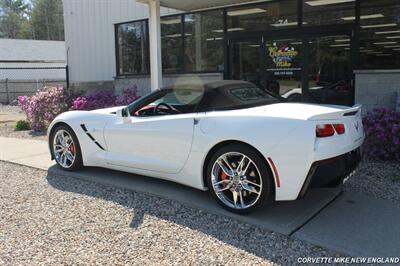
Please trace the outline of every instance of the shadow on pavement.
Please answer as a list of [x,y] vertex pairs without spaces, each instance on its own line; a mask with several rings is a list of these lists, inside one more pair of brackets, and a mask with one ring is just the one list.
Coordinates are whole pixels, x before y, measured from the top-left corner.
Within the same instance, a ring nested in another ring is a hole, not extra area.
[[[262,229],[289,235],[296,231],[339,195],[340,190],[325,189],[312,191],[305,199],[292,202],[283,202],[274,204],[249,215],[238,215],[226,211],[211,199],[207,192],[197,190],[171,182],[120,172],[97,168],[87,168],[78,172],[66,172],[61,170],[56,166],[51,166],[48,171],[47,180],[50,185],[58,190],[76,193],[111,201],[133,210],[134,214],[129,226],[133,228],[139,227],[142,223],[145,215],[152,215],[204,233],[231,245],[269,260],[274,258],[264,256],[269,252],[261,251],[267,248],[275,249],[277,246],[285,248],[292,248],[294,240],[272,233],[266,232]],[[173,200],[172,205],[182,204],[186,206],[193,207],[206,211],[199,214],[186,214],[171,206],[165,200],[163,206],[156,206],[140,201],[134,192],[140,192],[166,199]],[[254,241],[254,237],[248,237],[248,234],[255,234],[265,239],[265,246],[259,247],[259,241]],[[223,218],[225,222],[221,224],[215,224],[213,216],[207,213],[218,215]],[[232,218],[240,222],[235,224],[234,229],[228,226]],[[123,193],[119,193],[117,188],[123,189]],[[274,241],[280,241],[278,246]],[[297,252],[302,252],[300,248]]]

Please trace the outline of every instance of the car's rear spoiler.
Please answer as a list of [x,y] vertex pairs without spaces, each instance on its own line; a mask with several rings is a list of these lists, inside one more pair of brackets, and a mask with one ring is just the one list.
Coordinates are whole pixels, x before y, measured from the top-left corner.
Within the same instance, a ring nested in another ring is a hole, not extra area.
[[360,112],[362,106],[359,104],[357,104],[352,107],[350,107],[346,109],[335,111],[327,113],[315,115],[307,119],[309,120],[329,120],[338,119],[344,116],[354,116],[358,113]]

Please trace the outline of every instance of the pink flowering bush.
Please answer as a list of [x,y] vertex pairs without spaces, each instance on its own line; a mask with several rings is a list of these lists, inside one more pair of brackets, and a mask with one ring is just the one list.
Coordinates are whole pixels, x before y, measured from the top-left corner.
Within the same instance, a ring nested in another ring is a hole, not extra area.
[[44,87],[36,92],[33,96],[29,97],[25,96],[18,96],[18,104],[25,113],[32,129],[35,131],[44,131],[54,118],[59,114],[67,110],[68,110],[68,104],[66,101],[66,95],[64,91],[63,87]]
[[93,93],[86,96],[80,96],[74,99],[72,103],[71,110],[91,110],[121,105],[126,105],[132,102],[138,98],[137,93],[137,89],[136,84],[130,88],[124,90],[120,96],[116,96],[114,92],[110,90],[105,90],[97,91]]
[[91,110],[103,108],[110,107],[115,105],[116,97],[113,91],[109,90],[100,90],[86,96],[80,96],[73,100],[71,108],[73,110]]
[[75,96],[67,92],[61,87],[45,87],[39,90],[31,97],[23,96],[18,97],[18,104],[25,113],[31,127],[35,131],[41,131],[45,130],[54,118],[63,112],[70,110],[91,110],[115,106],[122,105],[126,105],[132,102],[138,98],[136,84],[131,87],[124,90],[122,94],[118,97],[112,90],[100,90],[86,96]]
[[117,97],[116,101],[116,105],[127,105],[139,98],[137,94],[137,87],[138,86],[134,85],[133,86],[124,90],[123,91],[121,95]]
[[369,157],[374,159],[389,160],[400,160],[400,112],[385,108],[380,108],[367,113],[363,120],[363,123],[366,135],[366,139],[364,145],[364,153]]

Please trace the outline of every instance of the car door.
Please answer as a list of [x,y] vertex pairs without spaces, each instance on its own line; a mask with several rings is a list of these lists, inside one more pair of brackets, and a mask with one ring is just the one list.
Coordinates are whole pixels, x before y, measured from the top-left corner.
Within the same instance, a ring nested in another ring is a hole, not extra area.
[[[131,111],[133,115],[126,120],[120,119],[116,119],[106,125],[104,131],[104,137],[107,144],[107,162],[110,164],[134,168],[167,173],[177,173],[182,169],[189,155],[191,148],[193,135],[195,112],[191,112],[184,103],[180,103],[179,107],[187,113],[180,113],[174,114],[135,116],[136,110]],[[152,102],[142,104],[141,109],[148,113],[149,107],[153,109],[156,104],[171,102],[167,97],[162,97]]]

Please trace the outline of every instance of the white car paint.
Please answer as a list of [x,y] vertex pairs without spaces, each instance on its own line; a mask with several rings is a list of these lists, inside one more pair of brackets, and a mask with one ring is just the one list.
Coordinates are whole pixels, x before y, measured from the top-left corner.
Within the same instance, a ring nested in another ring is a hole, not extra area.
[[[244,142],[256,148],[265,158],[272,168],[269,158],[274,162],[279,176],[279,185],[275,175],[276,200],[293,200],[297,198],[310,168],[313,162],[341,155],[358,148],[364,142],[364,132],[362,126],[360,105],[350,107],[294,103],[277,103],[258,107],[237,110],[144,117],[132,117],[124,118],[114,113],[124,107],[118,107],[89,111],[72,111],[61,114],[49,126],[48,135],[55,124],[62,122],[67,124],[73,129],[79,140],[82,152],[84,166],[97,166],[169,180],[203,190],[207,189],[203,181],[203,169],[207,155],[214,146],[224,141],[232,140]],[[315,138],[315,125],[324,123],[344,123],[347,133],[326,138]],[[80,124],[84,124],[88,131],[105,150],[100,149],[86,134]],[[358,111],[357,116],[343,116],[343,113]]]
[[[302,89],[300,88],[294,88],[281,95],[281,97],[286,98],[286,99],[293,95],[301,95],[302,93]],[[309,90],[319,90],[324,88],[325,87],[318,86],[316,87],[310,87]]]

